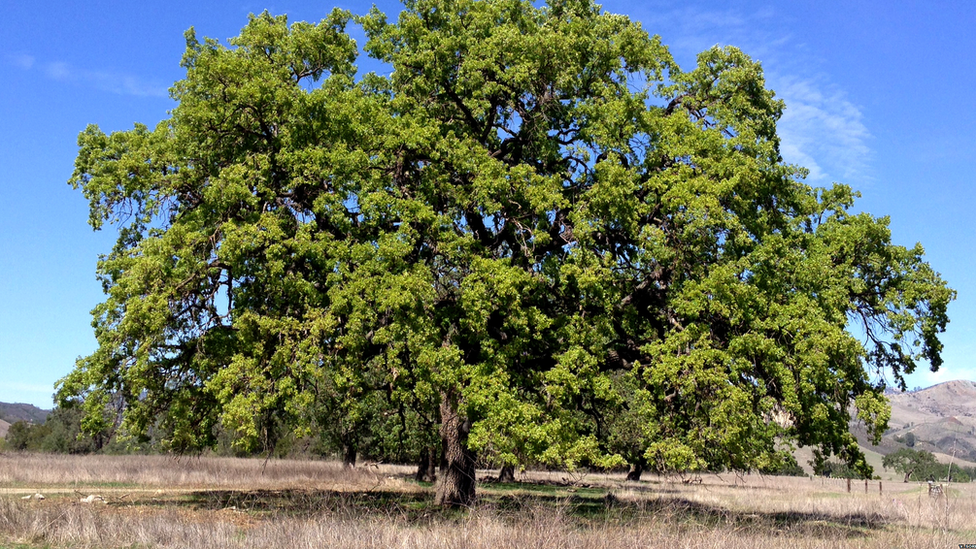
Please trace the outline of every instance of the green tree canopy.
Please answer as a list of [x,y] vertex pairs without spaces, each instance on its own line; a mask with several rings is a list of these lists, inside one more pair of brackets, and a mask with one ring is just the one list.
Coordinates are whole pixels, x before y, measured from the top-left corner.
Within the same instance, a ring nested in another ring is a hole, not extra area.
[[177,451],[213,444],[217,425],[236,431],[243,445],[273,444],[277,424],[306,432],[321,424],[322,410],[335,410],[334,422],[398,416],[404,429],[439,429],[448,466],[439,479],[438,502],[465,505],[474,497],[474,463],[479,454],[507,464],[526,458],[554,465],[613,465],[635,460],[656,470],[773,469],[783,460],[783,444],[816,445],[866,469],[848,425],[852,411],[879,437],[890,415],[882,392],[888,375],[900,386],[919,360],[938,368],[947,304],[955,295],[922,258],[923,250],[892,245],[887,220],[851,210],[857,193],[843,185],[817,189],[804,183],[805,170],[782,162],[775,125],[784,107],[765,86],[760,65],[735,48],[710,48],[691,71],[681,71],[661,42],[624,16],[606,13],[589,1],[555,0],[541,7],[519,0],[409,0],[395,23],[376,10],[355,19],[367,31],[366,53],[392,68],[388,76],[356,74],[357,47],[344,29],[353,16],[338,9],[318,24],[288,23],[284,17],[255,16],[228,46],[187,33],[186,74],[170,91],[177,104],[165,122],[107,135],[92,125],[79,136],[80,149],[71,183],[90,199],[92,226],[117,225],[119,242],[97,265],[107,298],[93,313],[99,348],[59,384],[60,399],[84,399],[87,429],[102,430],[110,403],[121,406],[124,430],[138,433],[161,424]]
[[936,473],[940,466],[935,457],[931,452],[915,450],[908,448],[902,448],[897,451],[885,456],[882,464],[885,469],[893,469],[898,472],[904,474],[904,482],[908,482],[913,476],[917,481],[930,477],[934,480],[942,477]]

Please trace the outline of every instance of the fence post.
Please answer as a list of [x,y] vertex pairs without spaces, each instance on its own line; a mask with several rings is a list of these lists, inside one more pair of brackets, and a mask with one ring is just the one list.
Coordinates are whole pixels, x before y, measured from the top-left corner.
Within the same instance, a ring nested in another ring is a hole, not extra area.
[[847,492],[850,493],[851,491],[851,480],[849,477],[847,480]]

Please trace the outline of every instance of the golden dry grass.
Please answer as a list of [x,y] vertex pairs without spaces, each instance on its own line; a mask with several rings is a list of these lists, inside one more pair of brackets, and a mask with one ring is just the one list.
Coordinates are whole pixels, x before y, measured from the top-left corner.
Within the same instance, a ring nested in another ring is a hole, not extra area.
[[[310,461],[271,461],[212,458],[175,459],[157,456],[54,456],[0,455],[0,541],[36,547],[113,548],[117,547],[300,548],[304,547],[505,548],[725,547],[756,549],[788,547],[947,547],[976,542],[976,485],[952,485],[946,498],[931,498],[920,485],[885,482],[881,495],[874,480],[865,494],[862,480],[848,494],[844,480],[724,475],[702,477],[702,483],[685,484],[680,478],[652,477],[640,483],[626,483],[614,474],[573,477],[563,473],[527,473],[521,486],[482,486],[479,505],[465,512],[446,512],[430,507],[430,490],[405,480],[411,469],[387,466],[349,471],[334,463]],[[82,504],[81,495],[101,494],[107,503]],[[20,498],[38,491],[48,496],[42,500]]]
[[212,457],[128,456],[90,455],[80,456],[49,454],[9,453],[0,456],[0,488],[24,486],[36,487],[113,486],[134,486],[158,488],[227,488],[256,489],[273,488],[346,487],[361,489],[363,484],[376,480],[379,469],[344,470],[340,464],[333,462],[306,460],[270,460]]

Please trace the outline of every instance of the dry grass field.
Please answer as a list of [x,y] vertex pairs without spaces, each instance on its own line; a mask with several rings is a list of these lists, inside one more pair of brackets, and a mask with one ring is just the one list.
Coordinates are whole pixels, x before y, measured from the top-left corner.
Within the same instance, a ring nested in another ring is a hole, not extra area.
[[854,482],[850,494],[845,480],[725,475],[705,476],[687,483],[676,477],[652,477],[640,482],[624,482],[621,475],[576,475],[535,472],[523,476],[521,484],[480,484],[479,505],[464,511],[446,511],[431,507],[431,488],[410,482],[410,468],[383,465],[350,471],[330,462],[141,456],[69,456],[0,454],[0,546],[21,549],[49,547],[110,548],[307,548],[317,547],[382,548],[524,548],[711,547],[754,549],[790,547],[950,547],[976,542],[976,484],[951,485],[944,497],[930,497],[924,485],[884,482],[881,494],[877,483]]

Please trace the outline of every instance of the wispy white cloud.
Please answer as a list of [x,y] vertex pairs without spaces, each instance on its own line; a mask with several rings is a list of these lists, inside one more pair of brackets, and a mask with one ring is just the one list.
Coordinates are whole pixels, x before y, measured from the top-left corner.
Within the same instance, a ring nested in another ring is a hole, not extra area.
[[54,383],[46,384],[26,383],[11,381],[0,381],[0,401],[32,404],[41,408],[45,408],[49,409],[53,406]]
[[4,59],[8,62],[22,69],[28,70],[32,68],[36,59],[30,55],[22,53],[18,53],[14,54],[5,54]]
[[53,385],[33,384],[7,381],[9,382],[0,382],[0,389],[25,393],[32,393],[51,394],[55,391]]
[[863,121],[863,115],[859,108],[847,99],[844,93],[825,78],[804,78],[793,76],[778,77],[773,76],[770,83],[787,105],[778,127],[781,143],[781,153],[786,161],[804,166],[810,170],[810,178],[815,181],[836,178],[862,181],[870,180],[870,165],[872,150],[868,144],[872,136]]
[[931,372],[923,363],[915,373],[905,378],[909,389],[930,387],[944,382],[962,379],[973,379],[973,372],[970,370],[963,370],[943,367],[936,372]]
[[777,47],[790,39],[790,35],[779,32],[768,22],[775,17],[775,11],[769,8],[748,12],[733,8],[721,10],[704,10],[697,6],[688,6],[667,10],[659,10],[649,7],[627,11],[641,21],[648,32],[661,35],[663,41],[682,64],[693,60],[697,53],[715,45],[735,45],[757,59],[766,59],[768,55],[776,51]]
[[44,72],[51,79],[63,82],[70,82],[121,95],[160,97],[166,97],[168,92],[166,86],[147,81],[134,75],[111,71],[89,70],[75,67],[63,62],[52,62],[44,65]]
[[111,72],[93,71],[95,72],[84,72],[82,77],[100,89],[124,95],[160,97],[168,97],[168,91],[167,86],[152,82],[148,82],[136,76]]
[[787,105],[778,127],[781,143],[781,153],[786,161],[808,168],[812,183],[821,184],[836,179],[859,186],[871,182],[872,137],[860,108],[848,98],[843,88],[824,72],[823,60],[814,55],[804,43],[792,34],[786,21],[772,8],[750,11],[733,8],[718,10],[704,10],[699,6],[688,6],[672,10],[654,10],[651,6],[636,15],[650,32],[660,34],[675,56],[684,65],[691,63],[697,53],[713,46],[734,45],[761,62],[766,72],[767,84]]
[[168,95],[167,86],[133,75],[114,71],[92,70],[76,67],[62,61],[55,61],[39,63],[35,57],[27,54],[7,54],[3,57],[7,62],[24,70],[32,70],[36,68],[48,79],[58,82],[79,85],[121,95],[149,97],[164,97]]
[[910,387],[927,387],[943,382],[962,379],[969,380],[976,380],[976,365],[972,358],[976,352],[976,343],[973,343],[972,330],[955,328],[950,325],[950,330],[944,335],[942,340],[946,346],[942,354],[944,361],[937,372],[931,372],[926,362],[919,362],[916,372],[906,378]]
[[68,65],[63,62],[53,62],[45,65],[43,71],[46,76],[54,80],[67,81],[71,79],[72,73]]

